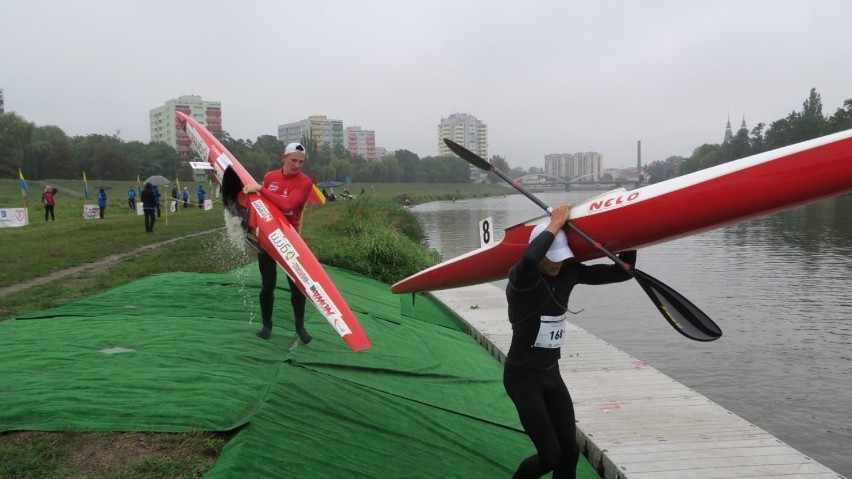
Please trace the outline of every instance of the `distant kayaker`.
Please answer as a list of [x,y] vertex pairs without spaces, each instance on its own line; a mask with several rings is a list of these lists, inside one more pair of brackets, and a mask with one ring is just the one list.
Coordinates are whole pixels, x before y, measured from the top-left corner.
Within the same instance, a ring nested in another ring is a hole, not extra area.
[[[291,143],[286,146],[281,159],[282,167],[269,172],[264,176],[263,185],[256,184],[246,185],[243,189],[243,194],[259,193],[279,209],[296,230],[300,232],[300,223],[303,211],[313,184],[312,180],[301,171],[306,159],[306,151],[302,144]],[[271,336],[274,298],[278,266],[274,259],[260,247],[257,255],[262,284],[259,298],[263,328],[256,335],[264,340]],[[296,332],[301,342],[307,344],[313,339],[305,328],[304,315],[306,299],[291,278],[287,276],[291,293],[290,298],[294,314]]]
[[[536,453],[522,461],[512,478],[539,478],[553,470],[553,477],[574,479],[580,451],[575,436],[575,417],[572,399],[559,371],[558,362],[565,334],[569,295],[576,284],[604,284],[624,281],[632,277],[617,265],[588,265],[564,262],[573,256],[562,228],[569,217],[570,206],[562,205],[554,209],[549,221],[537,225],[532,231],[529,244],[522,257],[509,271],[509,282],[506,289],[509,319],[514,330],[504,369],[504,387],[517,409],[521,423],[536,449]],[[619,254],[622,260],[632,265],[636,258],[636,251]]]

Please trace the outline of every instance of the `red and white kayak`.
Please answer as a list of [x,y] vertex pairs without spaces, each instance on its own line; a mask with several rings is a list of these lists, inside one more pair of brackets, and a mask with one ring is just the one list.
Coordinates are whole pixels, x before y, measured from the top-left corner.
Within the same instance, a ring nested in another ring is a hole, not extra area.
[[[630,191],[618,189],[572,205],[570,221],[609,250],[615,252],[637,249],[691,235],[835,196],[852,192],[852,129],[842,132],[752,156]],[[507,228],[503,240],[495,245],[474,251],[434,266],[400,281],[391,287],[394,294],[452,288],[504,279],[512,265],[518,261],[527,245],[531,229],[543,218],[539,218]],[[584,261],[602,257],[599,249],[564,228],[575,256],[571,261]]]
[[212,166],[214,175],[221,188],[225,206],[235,211],[239,208],[248,215],[247,225],[263,249],[270,254],[335,330],[354,351],[366,350],[372,345],[357,319],[319,262],[284,215],[278,209],[259,194],[245,195],[241,193],[244,185],[257,183],[229,151],[205,128],[190,117],[181,112],[176,112],[177,119],[185,131],[195,151]]

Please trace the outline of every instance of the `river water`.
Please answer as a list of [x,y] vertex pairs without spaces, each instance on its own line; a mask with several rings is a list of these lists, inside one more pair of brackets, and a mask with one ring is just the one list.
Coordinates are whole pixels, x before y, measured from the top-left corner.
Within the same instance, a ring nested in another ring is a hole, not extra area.
[[[723,338],[706,344],[688,340],[670,327],[635,282],[593,287],[579,285],[571,296],[571,310],[585,310],[569,320],[704,395],[844,476],[852,478],[852,277],[852,195],[847,195],[640,250],[636,267],[669,284],[706,312],[723,330]],[[428,236],[429,245],[447,260],[479,247],[478,222],[491,216],[498,240],[505,228],[543,214],[542,210],[520,194],[503,197],[423,204],[413,208]],[[548,204],[579,201],[596,193],[571,191],[537,194]]]

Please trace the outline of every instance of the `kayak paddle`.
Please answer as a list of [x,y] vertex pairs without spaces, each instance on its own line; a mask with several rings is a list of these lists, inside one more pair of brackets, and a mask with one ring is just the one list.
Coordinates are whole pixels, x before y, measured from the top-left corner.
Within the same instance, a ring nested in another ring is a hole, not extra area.
[[[721,337],[722,332],[712,319],[686,298],[666,284],[626,263],[619,258],[568,220],[566,226],[627,272],[636,280],[667,321],[680,333],[688,338],[698,341],[712,341]],[[491,172],[507,182],[518,191],[534,202],[550,215],[553,209],[497,168],[479,156],[460,145],[448,139],[444,139],[445,144],[455,153],[468,162],[480,169]]]

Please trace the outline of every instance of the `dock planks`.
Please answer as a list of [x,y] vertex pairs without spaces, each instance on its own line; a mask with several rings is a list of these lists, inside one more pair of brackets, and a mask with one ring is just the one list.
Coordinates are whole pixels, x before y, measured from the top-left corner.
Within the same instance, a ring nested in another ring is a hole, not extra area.
[[[841,475],[808,457],[761,429],[639,360],[574,325],[569,325],[566,345],[560,361],[560,370],[574,401],[581,449],[605,479],[845,479]],[[503,289],[488,284],[431,292],[433,296],[450,308],[468,327],[471,334],[503,364],[511,340],[511,328],[507,319],[507,306]]]

